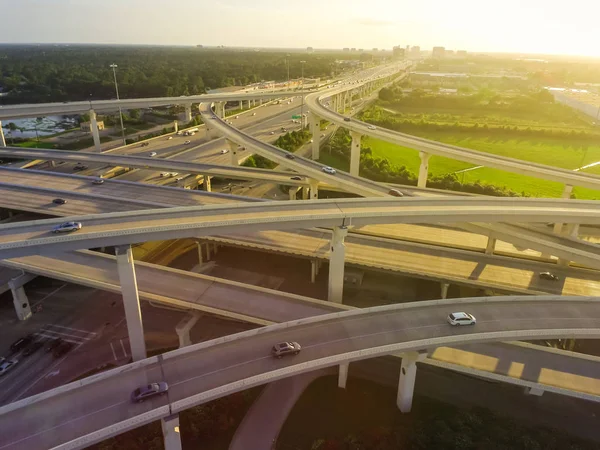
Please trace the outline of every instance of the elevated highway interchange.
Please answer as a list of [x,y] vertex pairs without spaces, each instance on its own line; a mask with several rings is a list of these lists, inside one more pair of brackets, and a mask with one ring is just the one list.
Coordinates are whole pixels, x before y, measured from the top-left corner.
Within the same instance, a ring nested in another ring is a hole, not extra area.
[[[175,422],[173,415],[193,406],[251,387],[320,368],[338,365],[345,367],[350,362],[387,354],[404,353],[397,402],[402,410],[410,409],[419,353],[435,347],[512,339],[600,338],[600,312],[596,306],[597,298],[540,297],[534,299],[507,297],[422,302],[343,312],[276,325],[225,337],[143,360],[0,408],[0,428],[12,430],[0,436],[0,449],[81,448],[130,429],[163,418],[171,427]],[[166,380],[170,386],[168,395],[142,404],[132,404],[129,398],[131,391],[140,385],[155,380]],[[269,350],[273,343],[294,339],[302,343],[303,350],[297,357],[279,360],[270,357]],[[467,309],[479,318],[476,327],[450,327],[444,320],[449,310]]]

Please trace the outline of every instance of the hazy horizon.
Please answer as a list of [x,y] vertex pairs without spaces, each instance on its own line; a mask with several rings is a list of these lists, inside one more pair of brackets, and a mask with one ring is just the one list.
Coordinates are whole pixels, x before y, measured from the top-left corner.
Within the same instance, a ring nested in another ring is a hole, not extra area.
[[17,3],[0,0],[9,18],[0,29],[0,44],[74,44],[191,46],[196,45],[253,48],[304,48],[339,49],[347,47],[369,49],[376,48],[390,49],[396,45],[419,45],[424,51],[439,45],[448,49],[475,52],[549,55],[600,56],[600,48],[596,44],[594,12],[600,12],[600,5],[590,0],[573,0],[568,7],[554,7],[554,1],[530,0],[526,1],[506,0],[491,12],[488,5],[472,0],[457,0],[451,4],[430,0],[423,0],[417,4],[399,0],[373,0],[367,4],[356,0],[330,0],[326,2],[307,0],[301,4],[268,0],[255,0],[250,4],[243,0],[198,1],[181,0],[174,9],[157,0],[128,0],[125,5],[119,0],[106,0],[102,4],[72,0],[21,0]]

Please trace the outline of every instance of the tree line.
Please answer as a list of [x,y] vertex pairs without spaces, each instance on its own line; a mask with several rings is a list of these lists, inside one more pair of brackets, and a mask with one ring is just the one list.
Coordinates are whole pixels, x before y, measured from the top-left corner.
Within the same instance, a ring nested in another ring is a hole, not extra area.
[[[344,68],[335,62],[342,55],[334,53],[287,53],[272,51],[253,51],[165,47],[91,46],[26,46],[5,45],[0,47],[0,88],[5,95],[0,97],[0,103],[5,104],[106,99],[116,98],[112,68],[108,67],[113,63],[118,65],[117,72],[120,98],[131,98],[190,95],[205,93],[209,89],[238,85],[244,85],[265,80],[287,80],[288,66],[290,78],[299,78],[304,65],[304,76],[326,78]],[[355,56],[345,55],[342,59],[359,58]]]

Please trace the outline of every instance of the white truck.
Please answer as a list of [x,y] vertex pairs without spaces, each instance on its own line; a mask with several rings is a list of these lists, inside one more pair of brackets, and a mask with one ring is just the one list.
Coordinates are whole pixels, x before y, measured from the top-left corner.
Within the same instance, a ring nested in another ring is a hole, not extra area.
[[200,130],[197,128],[191,128],[193,129],[186,130],[184,133],[185,136],[189,136],[193,135]]

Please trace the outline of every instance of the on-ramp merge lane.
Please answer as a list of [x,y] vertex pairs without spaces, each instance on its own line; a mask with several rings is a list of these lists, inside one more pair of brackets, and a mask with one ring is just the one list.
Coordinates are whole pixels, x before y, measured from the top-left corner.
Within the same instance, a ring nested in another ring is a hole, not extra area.
[[[495,297],[423,302],[350,311],[271,326],[195,345],[124,367],[0,408],[0,429],[12,431],[0,434],[0,450],[14,449],[79,448],[168,415],[228,394],[296,374],[351,361],[404,351],[420,350],[443,345],[515,339],[536,339],[566,337],[600,338],[600,308],[596,307],[597,298],[543,296],[538,298],[524,297]],[[130,392],[138,386],[154,380],[164,380],[170,384],[169,395],[141,404],[132,404],[129,400]],[[301,343],[303,350],[298,356],[276,360],[268,352],[273,343],[292,339]],[[450,327],[445,320],[446,314],[457,309],[467,310],[478,318],[477,326],[472,327]]]

